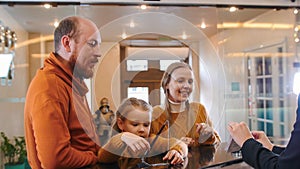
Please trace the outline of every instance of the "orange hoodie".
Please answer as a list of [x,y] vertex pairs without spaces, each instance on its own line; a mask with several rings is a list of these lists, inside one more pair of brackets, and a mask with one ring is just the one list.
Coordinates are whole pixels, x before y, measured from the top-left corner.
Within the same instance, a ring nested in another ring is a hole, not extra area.
[[68,168],[78,168],[89,165],[94,165],[97,161],[97,152],[99,149],[98,138],[96,134],[91,113],[85,95],[88,91],[84,81],[73,76],[73,72],[64,65],[56,58],[54,52],[44,61],[44,67],[37,71],[36,75],[30,84],[26,98],[24,114],[25,134],[27,153],[29,164],[34,169],[45,168],[49,169]]

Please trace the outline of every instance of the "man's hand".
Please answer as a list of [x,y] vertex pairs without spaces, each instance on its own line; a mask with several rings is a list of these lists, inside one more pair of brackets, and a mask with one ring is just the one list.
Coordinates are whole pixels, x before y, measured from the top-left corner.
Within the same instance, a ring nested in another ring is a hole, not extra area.
[[238,144],[241,148],[244,143],[244,142],[250,138],[254,138],[253,137],[246,123],[244,122],[236,123],[238,122],[230,122],[227,127],[228,130],[230,134],[237,144]]
[[272,144],[266,135],[263,131],[252,131],[252,134],[255,139],[262,144],[263,144],[263,146],[271,151],[272,151],[274,145]]

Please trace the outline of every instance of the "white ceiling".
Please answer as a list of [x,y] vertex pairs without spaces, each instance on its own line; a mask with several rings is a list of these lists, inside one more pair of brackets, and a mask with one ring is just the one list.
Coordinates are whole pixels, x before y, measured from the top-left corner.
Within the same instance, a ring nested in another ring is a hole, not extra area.
[[[194,38],[198,38],[199,32],[205,36],[210,37],[223,30],[217,28],[217,24],[221,24],[225,22],[246,22],[271,9],[259,8],[254,9],[254,8],[241,9],[236,12],[232,13],[228,11],[228,8],[220,8],[201,6],[192,6],[188,7],[174,6],[151,6],[142,11],[138,5],[84,5],[64,5],[46,9],[39,5],[17,5],[11,6],[5,5],[1,5],[2,8],[12,15],[15,20],[24,28],[29,32],[34,32],[46,34],[52,34],[54,29],[53,24],[56,21],[70,15],[78,15],[90,18],[95,21],[102,33],[102,38],[106,41],[121,41],[121,34],[125,32],[130,36],[147,33],[161,34],[175,38],[179,40],[184,32],[191,40]],[[205,29],[198,28],[202,22],[206,22],[207,28]],[[134,22],[135,26],[133,29],[129,27],[130,22]]]

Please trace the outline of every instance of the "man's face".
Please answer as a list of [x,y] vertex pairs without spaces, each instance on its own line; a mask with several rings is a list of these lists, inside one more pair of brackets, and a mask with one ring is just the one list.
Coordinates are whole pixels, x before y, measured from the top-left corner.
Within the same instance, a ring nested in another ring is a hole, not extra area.
[[80,26],[80,31],[79,36],[74,45],[73,52],[74,50],[72,57],[70,61],[74,63],[75,62],[74,70],[74,74],[82,78],[89,78],[93,77],[94,72],[94,68],[95,66],[98,62],[99,57],[101,57],[100,50],[101,37],[99,31],[95,26],[91,25],[83,25],[85,26]]

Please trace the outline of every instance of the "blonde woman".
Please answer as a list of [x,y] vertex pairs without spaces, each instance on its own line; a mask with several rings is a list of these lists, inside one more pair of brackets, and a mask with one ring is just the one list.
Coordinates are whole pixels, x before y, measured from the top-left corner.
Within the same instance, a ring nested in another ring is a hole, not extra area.
[[165,121],[168,120],[170,121],[170,128],[165,130],[163,133],[164,136],[170,135],[172,137],[183,140],[185,142],[190,146],[195,145],[213,145],[218,143],[221,141],[219,135],[213,128],[211,120],[209,118],[205,108],[202,104],[195,102],[189,102],[189,97],[193,90],[194,81],[194,77],[193,72],[190,66],[183,62],[175,62],[168,66],[164,74],[161,82],[161,86],[163,89],[166,96],[164,105],[155,106],[153,109],[153,120],[151,129],[150,133],[156,133]]

